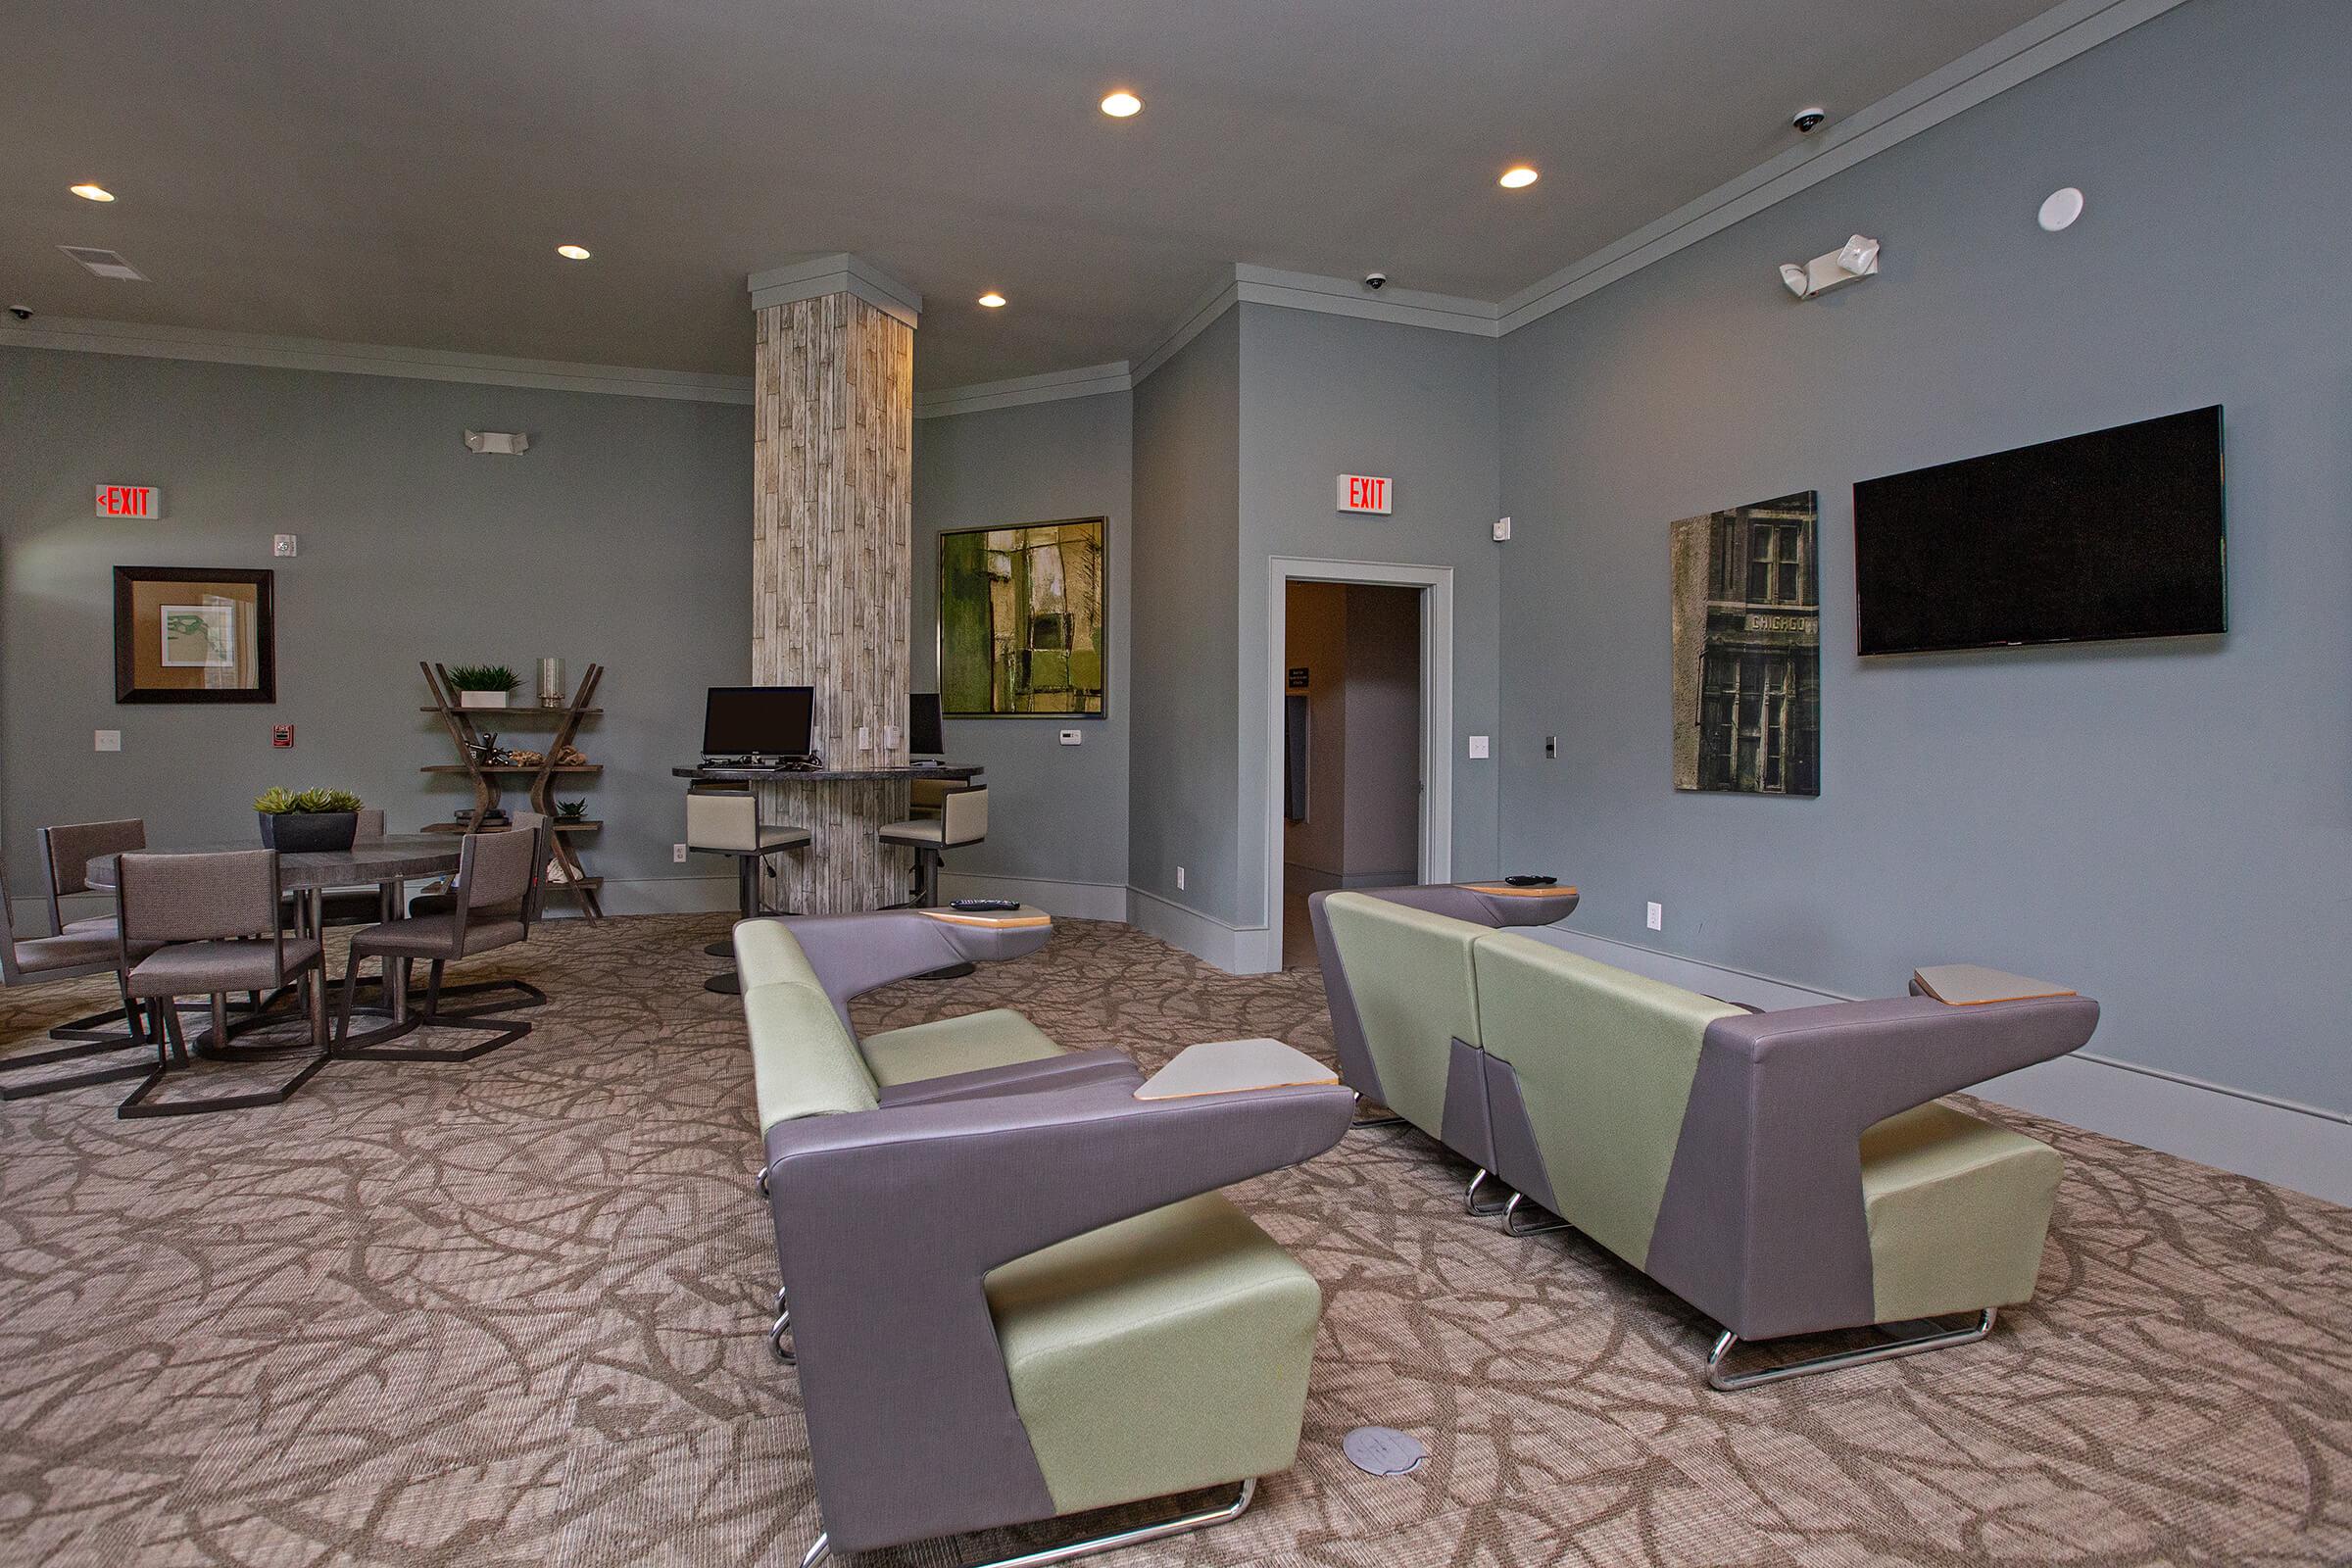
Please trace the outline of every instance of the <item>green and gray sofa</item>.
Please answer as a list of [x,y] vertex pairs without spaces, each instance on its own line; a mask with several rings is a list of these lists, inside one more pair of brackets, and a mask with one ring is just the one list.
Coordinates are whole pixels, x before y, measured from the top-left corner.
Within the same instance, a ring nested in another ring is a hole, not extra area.
[[735,930],[781,1279],[775,1343],[797,1359],[823,1529],[804,1568],[838,1550],[864,1550],[1237,1484],[1232,1502],[1073,1544],[1070,1555],[1226,1521],[1248,1506],[1259,1477],[1289,1469],[1295,1458],[1322,1299],[1315,1280],[1216,1190],[1322,1153],[1346,1133],[1354,1097],[1339,1085],[1259,1089],[1166,1100],[1138,1099],[1145,1075],[1115,1051],[1066,1052],[1017,1013],[1001,1009],[857,1038],[846,1005],[859,992],[958,962],[1008,957],[1044,945],[1051,924],[1031,910],[1003,921],[962,921],[942,910],[744,921]]
[[[1403,890],[1315,894],[1310,900],[1346,1081],[1459,1152],[1487,1173],[1513,1189],[1503,1222],[1517,1234],[1523,1204],[1552,1213],[1722,1325],[1706,1365],[1711,1384],[1727,1390],[1983,1338],[2000,1308],[2032,1297],[2062,1160],[2046,1146],[1936,1102],[1938,1097],[2081,1048],[2096,1028],[2098,1004],[2069,993],[1956,1006],[1926,995],[1757,1011],[1604,963],[1513,930],[1477,901]],[[1738,1344],[1875,1325],[1908,1331],[1863,1348],[1736,1375],[1726,1361]],[[1975,1321],[1960,1329],[1918,1322],[1962,1313]]]

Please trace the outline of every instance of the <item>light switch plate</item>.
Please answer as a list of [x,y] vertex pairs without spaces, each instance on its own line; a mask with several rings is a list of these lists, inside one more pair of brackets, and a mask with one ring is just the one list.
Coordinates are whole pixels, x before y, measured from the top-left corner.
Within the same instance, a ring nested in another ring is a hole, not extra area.
[[277,558],[296,558],[298,551],[298,536],[293,534],[275,534],[273,538],[273,556]]
[[113,729],[99,729],[94,731],[94,751],[101,753],[120,753],[122,749],[122,731]]
[[1468,739],[1468,757],[1472,760],[1481,760],[1490,758],[1490,737],[1483,735],[1470,735]]
[[1060,745],[1067,747],[1074,747],[1082,745],[1082,732],[1074,728],[1065,728],[1058,731],[1058,740]]

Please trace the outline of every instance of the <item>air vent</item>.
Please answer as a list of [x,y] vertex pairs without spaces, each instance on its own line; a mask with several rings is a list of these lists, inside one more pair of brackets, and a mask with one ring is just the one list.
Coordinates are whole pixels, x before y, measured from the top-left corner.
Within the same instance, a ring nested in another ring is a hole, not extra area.
[[107,249],[62,245],[58,248],[94,275],[117,280],[143,281],[149,280],[117,252]]

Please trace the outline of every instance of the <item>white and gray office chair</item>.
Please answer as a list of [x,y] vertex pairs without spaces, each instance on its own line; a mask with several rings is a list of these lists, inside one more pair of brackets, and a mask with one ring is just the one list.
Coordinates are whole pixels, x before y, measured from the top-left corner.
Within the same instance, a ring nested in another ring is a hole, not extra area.
[[988,830],[987,788],[952,789],[938,798],[939,815],[915,816],[881,827],[876,836],[885,844],[909,846],[915,850],[915,884],[913,902],[916,906],[931,906],[938,903],[938,881],[944,850],[983,842]]

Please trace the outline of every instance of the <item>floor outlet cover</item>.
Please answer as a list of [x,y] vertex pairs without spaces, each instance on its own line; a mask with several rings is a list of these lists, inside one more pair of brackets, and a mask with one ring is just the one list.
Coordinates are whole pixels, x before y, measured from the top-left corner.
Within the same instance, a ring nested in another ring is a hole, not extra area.
[[1343,1441],[1344,1451],[1351,1463],[1366,1473],[1383,1476],[1403,1475],[1416,1469],[1427,1458],[1427,1450],[1420,1442],[1406,1433],[1383,1426],[1367,1426],[1350,1430]]

